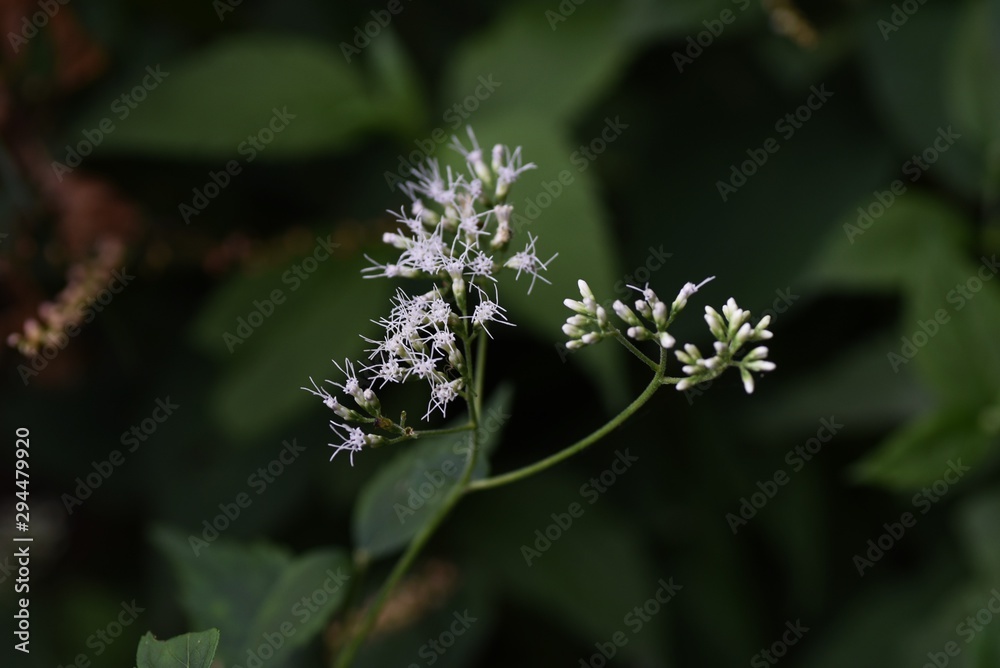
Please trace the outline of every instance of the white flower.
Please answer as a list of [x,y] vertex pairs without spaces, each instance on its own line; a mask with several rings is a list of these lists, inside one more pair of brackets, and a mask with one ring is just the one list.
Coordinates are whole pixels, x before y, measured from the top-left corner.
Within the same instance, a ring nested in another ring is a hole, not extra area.
[[450,167],[445,168],[448,179],[447,186],[441,175],[438,161],[430,157],[425,165],[421,165],[411,170],[412,174],[418,178],[416,182],[406,182],[400,186],[412,200],[418,200],[417,193],[423,194],[438,203],[448,205],[454,202],[458,189],[464,181],[462,176],[454,176]]
[[309,379],[314,389],[303,387],[299,388],[321,398],[326,406],[334,411],[339,405],[335,396],[333,396],[324,388],[319,387],[315,382],[311,376]]
[[432,385],[431,394],[431,398],[424,419],[428,419],[435,410],[440,410],[443,417],[446,413],[446,408],[449,403],[458,397],[463,385],[462,379],[458,378],[448,382],[444,382]]
[[679,292],[671,306],[671,310],[675,312],[684,308],[688,299],[706,284],[716,278],[713,276],[705,279],[700,283],[696,285],[690,282],[686,283]]
[[507,147],[497,145],[493,151],[493,169],[498,175],[496,191],[496,198],[503,199],[509,191],[509,186],[515,182],[521,173],[530,169],[535,169],[536,165],[532,162],[522,166],[521,153],[521,147],[517,147],[512,153]]
[[467,126],[466,130],[472,145],[472,149],[466,150],[459,139],[453,135],[450,147],[462,154],[466,161],[472,174],[482,181],[491,184],[493,175],[483,158],[483,152],[478,143],[471,127]]
[[506,320],[504,313],[505,309],[499,305],[496,301],[489,299],[485,292],[479,287],[480,299],[474,310],[472,316],[468,316],[472,321],[474,327],[481,327],[492,339],[492,336],[486,327],[486,323],[491,322],[497,322],[502,324],[513,325]]
[[345,450],[350,453],[349,458],[352,467],[353,465],[353,454],[361,451],[366,442],[366,434],[359,428],[353,427],[349,427],[335,423],[331,421],[330,424],[332,430],[342,439],[342,443],[336,444],[327,444],[336,449],[330,459],[331,462],[338,453]]
[[514,280],[518,279],[522,271],[532,276],[532,280],[528,290],[529,295],[533,287],[536,279],[541,279],[544,283],[552,283],[539,274],[539,270],[547,270],[547,265],[558,256],[558,252],[544,262],[540,261],[535,250],[535,245],[537,238],[528,233],[529,241],[524,250],[517,253],[506,261],[504,266],[510,268],[518,270]]

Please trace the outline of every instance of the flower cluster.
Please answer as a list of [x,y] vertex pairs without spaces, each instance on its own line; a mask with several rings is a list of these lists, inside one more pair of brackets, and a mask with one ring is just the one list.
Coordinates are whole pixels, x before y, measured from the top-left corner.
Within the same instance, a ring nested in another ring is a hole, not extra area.
[[[688,343],[674,353],[682,364],[685,377],[676,382],[676,388],[681,391],[719,376],[728,367],[735,366],[739,369],[746,393],[752,393],[754,386],[752,372],[772,371],[776,366],[766,359],[769,349],[759,345],[737,360],[737,355],[746,343],[771,339],[772,333],[767,329],[771,316],[764,316],[756,326],[750,326],[750,312],[739,308],[733,299],[729,299],[720,314],[707,305],[705,318],[715,339],[715,355],[706,359],[695,345]],[[641,295],[634,303],[634,309],[620,300],[614,301],[611,307],[614,313],[625,325],[625,334],[635,341],[652,341],[665,350],[673,348],[677,342],[668,329],[676,317],[685,307],[689,298],[714,277],[710,277],[698,284],[686,283],[669,305],[661,300],[648,286],[641,288],[629,286]],[[622,337],[621,331],[611,322],[606,308],[598,303],[587,283],[581,279],[578,283],[582,300],[566,299],[563,303],[576,313],[564,323],[563,331],[570,338],[565,347],[572,350],[597,343],[606,338]]]
[[758,346],[749,351],[740,359],[736,361],[736,355],[746,343],[770,339],[774,334],[765,328],[770,324],[770,316],[764,316],[755,327],[750,324],[750,312],[739,308],[731,297],[722,308],[722,316],[710,306],[705,306],[705,319],[716,340],[713,344],[715,355],[705,359],[694,344],[686,344],[683,351],[675,351],[678,360],[684,364],[683,370],[687,377],[677,384],[677,389],[682,390],[717,377],[729,366],[735,366],[739,369],[744,388],[748,394],[753,392],[754,386],[753,371],[766,372],[774,370],[776,364],[766,360],[769,350],[764,346]]
[[[372,265],[361,271],[366,278],[382,277],[433,280],[433,290],[414,296],[397,289],[389,316],[378,321],[385,334],[380,340],[366,339],[370,344],[368,362],[360,364],[360,378],[349,361],[341,371],[348,379],[342,384],[326,381],[351,396],[362,412],[343,407],[335,396],[311,380],[313,388],[302,388],[317,396],[345,422],[367,425],[401,438],[414,435],[402,416],[398,424],[383,415],[373,387],[418,380],[429,383],[430,398],[424,419],[439,411],[443,417],[450,403],[470,392],[472,372],[468,357],[470,343],[484,334],[492,338],[491,324],[509,325],[499,299],[496,275],[505,269],[515,272],[515,280],[530,276],[529,294],[538,280],[548,282],[542,274],[557,254],[544,261],[536,253],[537,238],[529,233],[522,250],[512,248],[518,225],[512,225],[514,207],[505,202],[512,184],[535,164],[522,162],[521,150],[495,145],[489,166],[473,132],[469,129],[470,149],[454,137],[452,147],[464,156],[468,173],[458,173],[432,159],[411,171],[415,179],[399,185],[411,201],[409,210],[390,211],[399,225],[396,232],[384,234],[383,242],[400,252],[394,260],[381,263],[367,256]],[[353,455],[367,445],[386,443],[385,436],[365,432],[362,427],[330,422],[343,442],[333,445],[336,454],[345,449]]]
[[[638,341],[653,340],[666,349],[673,347],[675,340],[666,330],[687,303],[687,299],[715,277],[710,277],[699,284],[687,283],[669,306],[658,298],[654,291],[647,286],[643,288],[628,286],[640,294],[642,298],[635,300],[635,311],[620,300],[613,301],[612,310],[627,325],[626,334],[631,338]],[[606,309],[597,302],[588,284],[580,279],[578,283],[583,301],[567,299],[563,303],[577,314],[568,319],[562,330],[571,339],[565,346],[572,350],[596,343],[609,336],[613,336],[620,331],[609,322]]]

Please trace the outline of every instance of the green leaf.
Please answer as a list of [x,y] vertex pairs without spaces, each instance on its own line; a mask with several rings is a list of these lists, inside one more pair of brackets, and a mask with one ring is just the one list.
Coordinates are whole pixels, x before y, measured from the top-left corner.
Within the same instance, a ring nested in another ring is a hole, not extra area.
[[853,467],[853,474],[856,479],[901,491],[917,489],[940,479],[953,463],[975,468],[989,452],[995,437],[984,430],[977,419],[979,411],[969,407],[943,409],[921,420],[902,427]]
[[[350,577],[350,562],[344,551],[337,549],[317,550],[295,559],[287,552],[265,544],[242,545],[219,538],[207,545],[197,545],[198,553],[192,549],[191,538],[174,531],[160,528],[154,531],[153,541],[171,562],[180,582],[181,603],[194,627],[217,627],[223,630],[218,656],[229,664],[245,659],[247,650],[266,641],[261,637],[266,633],[281,633],[286,639],[278,656],[311,640],[322,628],[324,622],[343,602],[345,580]],[[301,604],[302,597],[307,597],[312,604]],[[282,665],[276,658],[275,665]]]
[[[954,130],[963,135],[929,168],[935,179],[945,179],[952,188],[971,197],[977,197],[984,179],[984,166],[975,141],[969,141],[967,130],[948,108],[949,85],[955,75],[949,56],[953,48],[952,41],[941,36],[952,36],[959,41],[970,38],[961,30],[956,30],[963,3],[927,3],[907,18],[905,26],[883,35],[879,21],[886,23],[892,9],[881,4],[870,14],[858,16],[868,39],[861,53],[864,71],[868,74],[870,90],[877,110],[884,120],[883,126],[901,143],[901,165],[913,154],[920,154],[932,147],[939,128],[954,125]],[[912,72],[921,72],[920,76],[912,76]]]
[[241,660],[249,642],[249,634],[256,612],[260,609],[272,586],[291,562],[291,557],[287,552],[265,544],[245,546],[218,539],[195,553],[189,542],[191,537],[172,530],[160,528],[153,532],[153,542],[170,561],[180,584],[180,602],[188,616],[190,625],[194,627],[217,627],[223,631],[219,651],[220,658],[229,661]]
[[[659,611],[640,632],[622,620],[637,606],[644,606],[676,571],[654,568],[630,516],[616,511],[612,497],[624,493],[631,471],[599,498],[581,493],[580,479],[560,468],[491,492],[488,500],[479,502],[474,513],[467,513],[475,527],[455,532],[465,543],[471,561],[484,569],[483,578],[491,581],[498,592],[545,616],[568,631],[593,651],[593,642],[610,639],[615,632],[623,632],[629,641],[621,651],[637,665],[656,665],[654,659],[668,655],[670,619],[676,610],[676,603],[654,604]],[[688,581],[675,580],[683,589],[675,594],[679,598],[689,595]],[[606,461],[610,465],[617,455],[608,451]],[[569,510],[573,503],[579,506],[570,517]]]
[[220,639],[219,629],[210,629],[206,631],[180,635],[165,641],[157,641],[151,633],[147,633],[140,641],[136,655],[137,668],[210,668]]
[[979,581],[984,584],[1000,582],[1000,492],[992,491],[964,501],[958,513],[958,531],[966,550],[979,576]]
[[[655,0],[631,0],[618,3],[624,15],[623,24],[632,38],[658,38],[662,40],[672,37],[685,38],[690,35],[694,39],[698,33],[708,30],[704,22],[719,20],[722,13],[728,10],[736,18],[725,25],[725,35],[720,35],[720,39],[730,39],[752,28],[758,27],[763,13],[759,3],[742,0],[675,0],[666,4]],[[678,48],[675,53],[684,53],[684,48]],[[800,51],[799,58],[805,57]],[[683,72],[687,71],[686,62]]]
[[744,432],[758,439],[779,442],[784,438],[795,439],[816,427],[817,416],[830,414],[859,432],[883,433],[903,422],[925,414],[934,407],[935,401],[927,389],[905,367],[895,374],[886,362],[886,351],[898,346],[899,338],[881,333],[850,347],[842,346],[840,351],[810,369],[810,373],[792,378],[780,388],[754,399],[739,408],[739,419],[746,427]]
[[1000,143],[1000,51],[997,47],[1000,31],[997,21],[1000,11],[994,3],[976,1],[967,2],[956,29],[950,66],[950,94],[944,97],[951,105],[952,115],[964,130],[983,145],[983,150],[988,151]]
[[[74,137],[84,128],[92,128],[103,117],[114,123],[114,130],[104,137],[101,150],[161,155],[192,156],[216,160],[251,159],[251,152],[264,159],[312,155],[338,149],[355,139],[361,131],[382,124],[385,115],[367,96],[357,69],[349,66],[336,48],[295,38],[257,34],[224,38],[182,62],[165,64],[161,69],[166,75],[136,108],[121,111],[103,106],[89,110]],[[260,151],[246,141],[260,132]],[[280,119],[268,128],[277,112]]]
[[[557,23],[554,30],[537,4],[527,2],[507,6],[506,12],[495,21],[485,33],[475,37],[451,59],[452,70],[445,75],[445,104],[460,103],[471,95],[488,94],[488,98],[480,106],[474,125],[480,127],[479,117],[483,112],[493,115],[530,111],[534,121],[546,124],[570,119],[595,100],[602,90],[611,85],[636,43],[630,39],[621,10],[612,3],[589,3],[576,7],[569,19]],[[489,94],[483,82],[491,82],[495,91]]]
[[886,188],[884,197],[889,206],[883,206],[876,198],[863,202],[835,227],[805,276],[809,282],[830,287],[881,290],[898,290],[909,286],[915,277],[921,275],[929,250],[942,246],[958,248],[968,243],[968,223],[961,213],[939,198],[915,191],[896,196]]
[[[996,255],[981,258],[978,265],[972,265],[953,248],[944,243],[929,243],[920,270],[912,274],[909,298],[901,323],[902,337],[892,351],[912,360],[915,367],[942,399],[950,403],[980,405],[993,400],[1000,392],[1000,346],[996,345],[998,328],[1000,324],[1000,288],[995,277],[997,262]],[[896,368],[902,362],[894,358]]]
[[[329,359],[359,358],[367,345],[361,335],[373,336],[378,327],[371,322],[387,309],[392,285],[386,280],[363,280],[358,270],[367,264],[360,258],[343,259],[335,257],[323,262],[307,280],[299,282],[282,280],[290,268],[282,267],[261,276],[235,279],[209,300],[193,330],[193,336],[200,345],[230,360],[211,393],[210,409],[218,424],[234,439],[247,440],[316,406],[315,399],[299,388],[308,385],[309,376],[315,376],[318,382],[337,373]],[[284,300],[242,343],[234,344],[231,355],[223,338],[225,333],[239,335],[239,319],[246,321],[251,314],[262,310],[253,303],[269,300],[273,290],[281,290]]]
[[[389,554],[405,545],[432,517],[453,490],[461,475],[469,448],[469,431],[454,434],[431,436],[393,446],[404,450],[382,468],[364,487],[355,506],[353,530],[355,547],[374,559]],[[472,478],[477,479],[487,476],[489,469],[488,458],[499,442],[500,433],[509,415],[512,393],[510,387],[500,387],[484,405],[479,437],[481,450]],[[449,427],[457,427],[466,422],[465,418],[450,423]]]
[[427,104],[419,84],[419,78],[414,64],[391,27],[383,31],[375,41],[371,44],[366,53],[370,63],[374,89],[375,105],[391,113],[399,135],[409,140],[419,133],[425,122]]
[[294,633],[286,636],[285,644],[281,648],[282,652],[305,644],[321,631],[332,614],[341,607],[347,592],[346,582],[350,579],[351,564],[346,552],[338,549],[319,549],[303,555],[287,566],[256,612],[250,638],[255,639],[283,628],[294,628]]

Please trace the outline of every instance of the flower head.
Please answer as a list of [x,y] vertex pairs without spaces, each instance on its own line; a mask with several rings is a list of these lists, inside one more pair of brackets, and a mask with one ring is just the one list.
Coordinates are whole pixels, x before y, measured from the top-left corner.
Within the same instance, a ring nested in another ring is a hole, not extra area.
[[[529,233],[524,249],[513,254],[508,250],[515,233],[511,224],[514,207],[504,202],[512,184],[535,164],[522,162],[521,147],[494,146],[489,165],[472,128],[466,130],[470,147],[454,136],[451,147],[463,155],[469,174],[443,167],[435,158],[411,169],[412,179],[401,184],[400,188],[411,201],[410,207],[391,212],[397,223],[396,231],[384,233],[382,239],[395,255],[391,259],[377,260],[365,255],[371,264],[361,271],[365,278],[418,278],[434,282],[431,291],[413,296],[399,288],[391,299],[389,314],[375,321],[383,331],[379,337],[368,338],[367,361],[356,366],[349,360],[337,365],[343,380],[326,381],[354,399],[361,411],[345,408],[334,395],[313,381],[305,390],[318,397],[342,419],[353,425],[332,424],[342,442],[333,445],[336,454],[347,449],[352,455],[381,437],[366,430],[386,429],[396,436],[414,432],[385,418],[375,389],[394,383],[426,382],[431,396],[424,419],[439,411],[444,417],[448,406],[472,384],[472,370],[464,352],[476,337],[493,337],[489,327],[495,324],[511,325],[499,298],[496,275],[504,268],[531,275],[529,294],[540,276],[557,254],[543,262],[534,251],[538,238]],[[492,297],[482,287],[488,281],[493,284]]]
[[537,238],[528,233],[529,240],[524,250],[518,252],[507,261],[504,266],[509,268],[516,269],[515,281],[518,279],[522,271],[527,274],[531,275],[532,279],[528,289],[529,295],[533,288],[536,279],[541,279],[544,283],[552,283],[538,273],[541,270],[547,270],[547,266],[559,253],[555,254],[543,263],[538,257],[535,250],[535,245]]

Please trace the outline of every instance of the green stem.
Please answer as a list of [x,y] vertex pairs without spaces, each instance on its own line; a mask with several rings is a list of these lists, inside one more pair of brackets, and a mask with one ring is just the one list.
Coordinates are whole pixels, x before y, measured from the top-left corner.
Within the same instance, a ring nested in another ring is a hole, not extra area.
[[618,427],[648,401],[662,385],[667,358],[667,351],[663,348],[660,355],[660,363],[657,367],[654,377],[641,394],[617,415],[595,431],[559,452],[535,463],[508,473],[490,478],[473,481],[465,488],[467,492],[482,491],[515,482],[545,470],[583,450],[599,440]]
[[[346,668],[351,665],[357,653],[374,626],[381,611],[398,583],[410,568],[425,545],[463,495],[468,485],[477,461],[479,447],[477,426],[481,407],[481,396],[483,384],[482,375],[485,364],[486,337],[481,337],[477,351],[476,378],[465,377],[465,384],[476,391],[466,393],[466,401],[470,419],[468,424],[454,431],[470,431],[471,447],[459,480],[449,491],[441,505],[427,523],[419,530],[397,562],[375,599],[366,612],[358,629],[338,656],[335,664],[336,668]],[[471,359],[471,342],[468,337],[464,337],[466,359]],[[363,555],[355,558],[363,562],[367,559]],[[449,430],[436,430],[441,433]]]
[[470,422],[460,426],[448,428],[421,430],[415,432],[414,438],[421,438],[427,436],[444,435],[468,431],[475,429],[475,425]]
[[449,492],[443,503],[432,518],[420,529],[397,562],[376,598],[369,607],[358,630],[353,634],[349,643],[338,656],[335,666],[339,668],[346,668],[350,666],[361,646],[370,633],[380,612],[398,583],[409,569],[422,549],[461,497],[475,465],[476,454],[478,450],[477,431],[471,431],[471,437],[473,444],[460,480]]
[[612,327],[612,332],[619,343],[620,343],[641,361],[649,367],[656,373],[659,369],[658,365],[643,353],[633,344],[616,328]]

